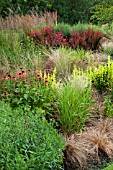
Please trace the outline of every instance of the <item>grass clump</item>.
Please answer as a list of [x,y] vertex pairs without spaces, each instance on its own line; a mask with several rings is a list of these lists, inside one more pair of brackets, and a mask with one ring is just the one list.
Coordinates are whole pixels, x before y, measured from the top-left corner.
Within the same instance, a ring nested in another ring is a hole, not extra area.
[[108,42],[110,41],[106,42],[102,44],[103,48],[103,53],[104,53],[111,56],[112,58],[113,56],[113,42],[112,41]]
[[58,108],[57,106],[58,112],[58,118],[61,125],[62,130],[66,132],[67,133],[73,133],[71,132],[76,131],[80,132],[84,127],[84,126],[89,114],[89,112],[91,101],[91,86],[90,82],[84,74],[79,72],[78,70],[74,69],[72,77],[67,80],[63,85],[59,87],[58,98]]
[[43,25],[52,24],[56,24],[57,22],[57,12],[47,12],[47,10],[44,14],[40,14],[35,11],[34,14],[32,11],[30,14],[22,15],[21,13],[21,15],[14,13],[10,8],[10,12],[8,16],[8,18],[7,16],[4,20],[4,18],[0,17],[0,30],[20,30],[25,32],[32,29],[36,29],[38,26]]
[[[13,71],[15,72],[16,70],[18,73],[18,69],[21,67],[28,69],[32,69],[37,68],[37,70],[41,68],[45,61],[43,53],[41,49],[42,48],[36,48],[34,42],[27,36],[22,32],[22,33],[14,31],[1,31],[0,34],[1,37],[0,42],[0,66],[4,71],[4,73],[9,73]],[[7,43],[7,47],[6,45]]]
[[[113,155],[113,120],[111,119],[105,119],[107,120],[102,120],[97,123],[93,123],[93,126],[89,128],[88,128],[83,132],[77,135],[72,135],[66,139],[67,143],[66,146],[67,148],[66,153],[68,157],[72,163],[74,167],[74,168],[79,169],[81,166],[81,169],[98,169],[98,166],[100,166],[99,169],[104,168],[102,167],[106,166],[107,162],[104,164],[103,164],[99,161],[103,161],[101,159],[101,154],[104,153],[104,158],[102,159],[105,159],[105,157],[109,157],[109,163],[111,159],[112,161]],[[93,161],[96,161],[96,166],[93,167]],[[89,161],[91,162],[90,166],[88,165]],[[77,166],[78,164],[78,168]]]
[[86,52],[85,51],[84,49],[77,49],[76,51],[70,48],[62,47],[61,47],[57,49],[50,49],[50,51],[46,51],[45,54],[48,58],[48,64],[51,63],[53,68],[56,67],[57,73],[57,75],[58,77],[63,79],[68,77],[68,76],[72,74],[74,67],[75,64],[78,67],[85,68],[87,63],[90,62],[91,58],[91,56],[90,58],[91,53],[90,51]]

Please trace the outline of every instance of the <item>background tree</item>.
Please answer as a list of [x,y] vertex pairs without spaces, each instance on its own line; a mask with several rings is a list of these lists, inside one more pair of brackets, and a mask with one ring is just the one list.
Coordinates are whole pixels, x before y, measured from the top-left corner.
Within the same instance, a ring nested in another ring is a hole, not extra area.
[[0,0],[0,14],[2,17],[6,17],[11,9],[14,13],[21,14],[27,14],[31,12],[37,11],[38,13],[48,11],[52,12],[57,10],[58,16],[58,21],[67,23],[74,24],[80,21],[81,22],[88,22],[99,23],[104,24],[102,23],[110,22],[113,18],[113,13],[112,15],[113,7],[113,0],[63,0],[31,0],[33,1],[29,0]]
[[100,1],[100,2],[95,4],[94,6],[90,8],[92,16],[91,17],[91,21],[95,23],[101,24],[110,23],[113,21],[113,0],[103,0],[105,1]]

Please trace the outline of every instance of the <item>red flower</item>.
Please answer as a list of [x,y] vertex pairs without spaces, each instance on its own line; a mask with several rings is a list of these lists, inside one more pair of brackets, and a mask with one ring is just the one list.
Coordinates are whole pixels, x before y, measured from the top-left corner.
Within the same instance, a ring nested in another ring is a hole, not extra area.
[[18,78],[22,77],[23,75],[24,74],[20,73],[18,74]]
[[44,84],[48,85],[48,81],[45,81]]
[[22,71],[22,75],[26,75],[26,72],[24,71]]
[[10,78],[11,76],[8,75],[8,76],[3,77],[2,80],[6,80]]
[[35,76],[38,77],[36,78],[41,79],[41,76],[39,74]]
[[12,80],[16,80],[16,77],[12,77]]
[[113,89],[111,88],[107,88],[108,91],[111,91]]

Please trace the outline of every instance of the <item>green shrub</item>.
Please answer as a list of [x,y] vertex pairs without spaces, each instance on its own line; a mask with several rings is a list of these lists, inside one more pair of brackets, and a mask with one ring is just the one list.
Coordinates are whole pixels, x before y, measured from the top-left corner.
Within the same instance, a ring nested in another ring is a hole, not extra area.
[[112,164],[107,167],[102,170],[113,170],[113,164]]
[[92,14],[91,19],[92,21],[96,21],[98,24],[102,24],[111,23],[113,19],[113,12],[112,14],[113,8],[113,2],[111,1],[105,0],[103,1],[102,1],[98,4],[95,5],[91,8],[90,9]]
[[[113,117],[113,109],[112,98],[113,100],[111,93],[109,93],[109,95],[105,96],[105,99],[103,103],[105,107],[104,111],[105,113],[104,112],[104,117],[107,117],[105,116],[109,117]],[[111,92],[111,90],[113,94],[112,88],[108,88],[108,92],[109,90]]]
[[30,111],[24,111],[20,108],[16,109],[17,110],[12,110],[9,104],[5,104],[1,100],[0,105],[0,158],[0,164],[1,170],[21,170],[29,170],[27,169],[42,170],[40,169],[46,170],[61,169],[63,155],[62,154],[62,150],[64,147],[64,143],[62,139],[61,135],[58,135],[56,130],[54,129],[53,128],[51,123],[48,123],[44,117],[41,109],[37,109],[35,115]]
[[55,32],[60,32],[61,31],[66,39],[66,36],[68,39],[71,35],[72,30],[72,26],[68,24],[64,23],[58,23],[55,27]]
[[111,80],[111,84],[109,85],[112,85],[108,88],[107,89],[106,93],[107,91],[106,96],[104,96],[105,99],[103,103],[105,107],[104,112],[105,110],[104,116],[111,117],[113,117],[113,80]]
[[81,32],[83,32],[87,30],[89,26],[90,25],[86,24],[78,22],[79,23],[75,25],[75,23],[72,27],[72,29],[77,32],[83,31]]
[[83,128],[87,119],[88,118],[91,101],[91,84],[89,80],[87,78],[85,74],[84,76],[83,72],[80,73],[78,69],[77,71],[76,67],[73,72],[73,73],[72,77],[69,78],[66,83],[59,87],[58,100],[57,111],[58,109],[58,118],[61,125],[61,128],[68,133],[70,133],[74,131],[74,130],[79,131],[81,131]]
[[111,37],[113,34],[113,21],[108,27]]

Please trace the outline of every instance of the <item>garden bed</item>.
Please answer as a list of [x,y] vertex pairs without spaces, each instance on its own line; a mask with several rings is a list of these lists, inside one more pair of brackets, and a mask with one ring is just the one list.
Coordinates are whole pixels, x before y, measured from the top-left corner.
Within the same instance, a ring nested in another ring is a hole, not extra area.
[[2,38],[0,41],[0,51],[1,55],[0,62],[0,116],[1,123],[0,150],[0,167],[5,170],[14,169],[38,169],[42,168],[45,170],[53,169],[58,170],[62,169],[67,170],[81,169],[86,170],[101,170],[113,162],[113,72],[112,49],[108,50],[106,44],[102,45],[104,33],[99,29],[94,29],[97,27],[90,27],[82,26],[77,33],[75,25],[72,27],[68,25],[59,24],[58,26],[47,26],[40,29],[38,28],[30,32],[25,30],[17,31],[11,30],[7,31],[1,30],[0,34]]

